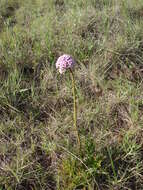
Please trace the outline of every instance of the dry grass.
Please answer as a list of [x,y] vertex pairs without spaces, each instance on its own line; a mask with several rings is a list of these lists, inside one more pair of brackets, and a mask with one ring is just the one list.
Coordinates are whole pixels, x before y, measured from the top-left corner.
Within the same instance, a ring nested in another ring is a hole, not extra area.
[[[142,16],[143,4],[142,0],[129,0],[125,1],[107,0],[90,0],[86,1],[78,0],[26,0],[22,2],[18,0],[9,1],[0,0],[0,105],[0,190],[64,190],[84,189],[91,190],[95,189],[104,190],[143,190],[143,143],[142,139],[143,129],[143,104],[142,100],[143,94],[143,86],[142,82],[143,74],[143,22]],[[77,62],[75,69],[76,87],[78,102],[78,127],[81,140],[81,153],[77,148],[75,131],[73,131],[71,82],[68,72],[62,76],[57,73],[55,67],[55,61],[62,53],[68,53],[73,55]]]

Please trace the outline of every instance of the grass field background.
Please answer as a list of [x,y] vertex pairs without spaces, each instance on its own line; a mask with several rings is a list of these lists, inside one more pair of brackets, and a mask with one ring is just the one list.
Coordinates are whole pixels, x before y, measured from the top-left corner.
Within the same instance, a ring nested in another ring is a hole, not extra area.
[[[0,0],[0,190],[143,190],[143,0],[21,0]],[[76,82],[78,120],[77,121],[81,142],[81,151],[79,152],[76,141],[76,134],[73,127],[71,82],[68,71],[63,76],[57,72],[55,66],[56,59],[64,53],[71,54],[77,62],[74,70]]]

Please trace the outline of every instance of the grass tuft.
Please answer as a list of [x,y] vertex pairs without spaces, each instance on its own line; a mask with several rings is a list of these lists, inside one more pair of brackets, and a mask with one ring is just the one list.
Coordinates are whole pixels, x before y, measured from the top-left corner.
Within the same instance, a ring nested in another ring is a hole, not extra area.
[[[0,0],[0,7],[0,190],[48,190],[72,190],[76,189],[89,190],[143,190],[143,184],[143,115],[143,87],[142,83],[143,73],[143,13],[143,0],[128,0],[124,1],[106,0],[90,0],[86,1],[80,0]],[[75,131],[73,127],[71,82],[67,72],[61,77],[56,71],[55,62],[62,53],[71,54],[77,62],[74,73],[75,75],[77,99],[77,125],[79,132],[81,144],[81,152],[77,148]]]

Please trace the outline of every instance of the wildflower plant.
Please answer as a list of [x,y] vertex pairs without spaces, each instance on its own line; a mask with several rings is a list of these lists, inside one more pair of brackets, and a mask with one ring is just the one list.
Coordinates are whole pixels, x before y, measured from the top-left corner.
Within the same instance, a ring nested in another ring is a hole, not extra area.
[[75,66],[75,60],[69,55],[65,54],[61,56],[60,56],[57,61],[56,63],[56,67],[58,70],[60,74],[62,74],[66,72],[66,70],[69,70],[72,83],[72,87],[73,99],[73,119],[74,125],[77,135],[77,139],[79,148],[81,147],[79,133],[78,134],[77,119],[77,111],[76,96],[75,83],[75,79],[74,75],[73,70],[72,71],[74,64]]

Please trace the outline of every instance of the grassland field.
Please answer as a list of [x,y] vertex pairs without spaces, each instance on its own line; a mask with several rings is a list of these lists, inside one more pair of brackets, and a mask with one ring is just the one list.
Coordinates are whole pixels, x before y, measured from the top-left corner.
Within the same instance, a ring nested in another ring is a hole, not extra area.
[[[143,0],[21,0],[0,0],[0,190],[143,190]],[[77,101],[77,125],[81,143],[81,150],[78,149],[76,135],[73,125],[73,99],[71,89],[71,82],[68,71],[61,76],[56,69],[55,64],[58,57],[64,53],[72,55],[76,62],[74,69]]]

